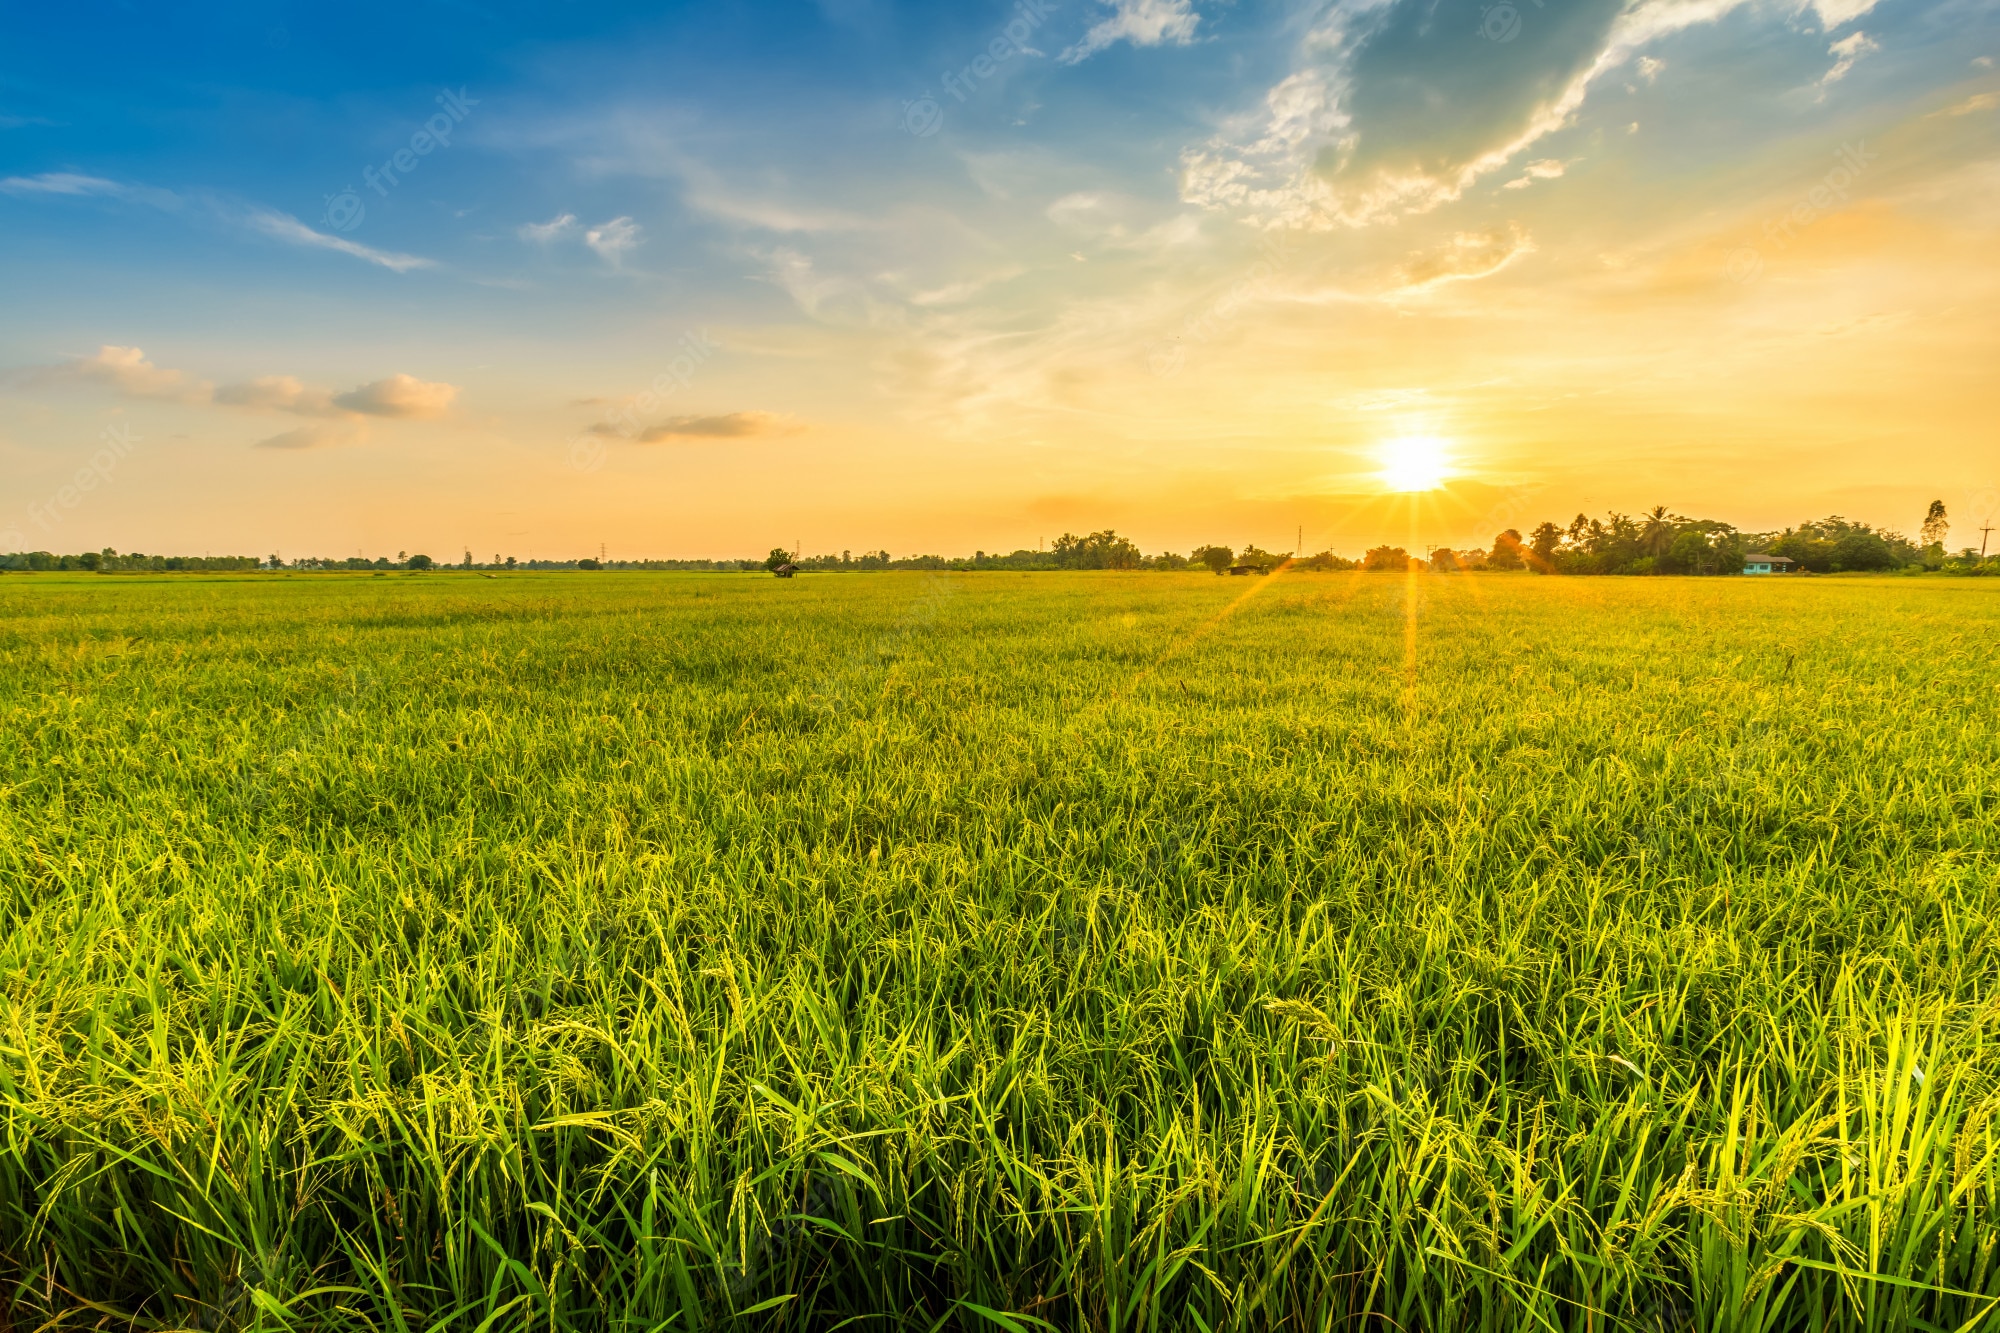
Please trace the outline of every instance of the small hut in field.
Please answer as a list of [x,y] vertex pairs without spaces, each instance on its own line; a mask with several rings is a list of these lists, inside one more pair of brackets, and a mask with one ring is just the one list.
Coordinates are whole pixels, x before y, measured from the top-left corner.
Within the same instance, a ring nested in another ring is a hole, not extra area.
[[792,578],[798,572],[798,568],[795,564],[788,562],[774,567],[773,572],[776,577],[783,578]]

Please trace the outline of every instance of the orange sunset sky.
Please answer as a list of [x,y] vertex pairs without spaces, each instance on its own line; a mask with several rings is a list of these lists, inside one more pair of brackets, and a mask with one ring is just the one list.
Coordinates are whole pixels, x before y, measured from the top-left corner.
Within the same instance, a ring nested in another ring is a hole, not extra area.
[[[2000,506],[2000,72],[1993,6],[1826,0],[1820,3],[1220,4],[1175,0],[930,10],[832,0],[790,7],[663,7],[475,23],[413,17],[395,43],[365,43],[327,16],[218,32],[121,31],[83,62],[61,14],[32,18],[1,82],[0,549],[331,555],[738,556],[783,546],[961,555],[1113,526],[1153,552],[1215,542],[1356,552],[1384,538],[1484,546],[1501,527],[1658,505],[1763,531],[1834,513],[1912,532],[1934,497],[1950,508],[1956,549]],[[1411,438],[1438,452],[1444,482],[1412,511],[1384,469]]]

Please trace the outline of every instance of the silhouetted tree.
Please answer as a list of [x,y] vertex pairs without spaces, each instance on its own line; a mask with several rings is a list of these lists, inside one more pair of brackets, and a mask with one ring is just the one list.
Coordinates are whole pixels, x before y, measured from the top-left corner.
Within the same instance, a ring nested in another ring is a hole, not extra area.
[[1563,540],[1564,532],[1552,522],[1545,521],[1535,528],[1531,536],[1530,548],[1535,558],[1532,564],[1538,573],[1555,573],[1555,558]]
[[1233,550],[1227,546],[1205,545],[1195,549],[1191,557],[1193,561],[1208,568],[1217,575],[1223,574],[1234,562],[1235,558]]
[[1080,537],[1066,532],[1052,545],[1055,562],[1059,568],[1128,570],[1139,568],[1143,558],[1138,546],[1108,529]]
[[1639,535],[1640,543],[1646,554],[1652,556],[1656,561],[1667,554],[1676,540],[1676,525],[1666,505],[1657,505],[1645,515],[1643,527]]
[[1944,544],[1949,532],[1949,525],[1945,506],[1942,500],[1932,500],[1920,530],[1921,539],[1927,564],[1934,568],[1942,565],[1945,549]]

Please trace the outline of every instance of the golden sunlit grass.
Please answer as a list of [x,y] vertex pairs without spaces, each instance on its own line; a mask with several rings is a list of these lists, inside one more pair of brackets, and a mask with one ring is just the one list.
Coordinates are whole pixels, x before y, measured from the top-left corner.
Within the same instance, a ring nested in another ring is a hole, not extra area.
[[1445,441],[1431,436],[1407,436],[1387,441],[1380,447],[1381,480],[1393,492],[1418,492],[1436,489],[1450,476],[1449,459]]
[[2000,1111],[1992,941],[2000,921],[2000,750],[1990,714],[2000,590],[1988,581],[1575,579],[1290,571],[1244,583],[1205,574],[673,576],[0,580],[0,1310],[5,1329],[363,1333],[694,1333],[1363,1330],[1868,1330],[1983,1327],[1996,1305]]

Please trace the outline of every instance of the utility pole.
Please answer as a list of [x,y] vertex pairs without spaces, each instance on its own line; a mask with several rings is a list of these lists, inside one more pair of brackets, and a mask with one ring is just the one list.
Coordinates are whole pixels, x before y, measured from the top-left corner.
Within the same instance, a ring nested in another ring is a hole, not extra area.
[[1981,558],[1986,558],[1988,535],[1994,529],[1994,525],[1990,521],[1980,528],[1982,535]]

